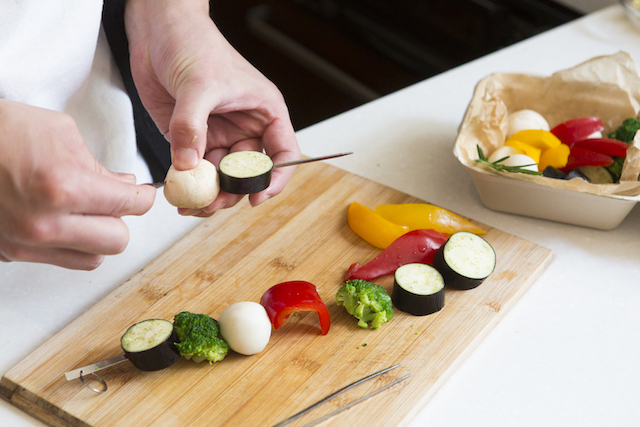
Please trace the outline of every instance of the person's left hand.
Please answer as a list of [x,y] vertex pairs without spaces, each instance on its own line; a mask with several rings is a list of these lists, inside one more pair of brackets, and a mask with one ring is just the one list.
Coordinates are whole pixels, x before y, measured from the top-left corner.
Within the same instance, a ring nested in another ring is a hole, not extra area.
[[[209,16],[209,2],[202,0],[179,1],[171,0],[129,0],[126,9],[125,20],[130,49],[132,75],[142,102],[160,130],[170,142],[173,166],[180,170],[193,169],[203,157],[217,166],[222,157],[232,151],[247,150],[263,150],[277,163],[300,159],[300,151],[287,107],[280,91],[233,48],[219,31]],[[250,203],[255,206],[280,193],[294,172],[295,167],[274,169],[270,186],[266,190],[249,196]],[[182,215],[209,216],[219,209],[234,206],[243,197],[222,192],[213,203],[201,210],[179,209]]]

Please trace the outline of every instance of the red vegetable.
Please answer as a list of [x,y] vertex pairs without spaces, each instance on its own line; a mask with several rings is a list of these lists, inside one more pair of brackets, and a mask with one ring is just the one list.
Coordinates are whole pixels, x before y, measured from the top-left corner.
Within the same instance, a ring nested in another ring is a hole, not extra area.
[[594,138],[592,139],[587,139],[575,142],[571,147],[582,148],[593,151],[610,156],[619,157],[626,157],[626,152],[629,145],[622,141],[606,138]]
[[357,263],[351,265],[348,270],[345,276],[345,281],[359,279],[368,281],[377,277],[392,273],[400,266],[410,263],[422,263],[431,265],[435,251],[448,239],[449,235],[445,233],[439,232],[429,229],[419,229],[407,233],[399,237],[384,250],[375,258],[364,265]]
[[278,284],[272,287],[265,292],[261,298],[260,302],[265,308],[273,326],[277,330],[288,318],[291,314],[302,311],[317,311],[319,318],[321,331],[324,336],[328,333],[330,326],[330,317],[328,309],[321,299],[314,284],[304,281],[290,281]]
[[604,130],[604,125],[599,117],[585,117],[568,120],[551,129],[551,132],[562,142],[570,146],[575,142],[585,139],[592,134]]
[[585,166],[610,166],[613,162],[613,157],[583,148],[573,147],[570,152],[567,164],[564,168],[560,169],[565,173],[575,168]]

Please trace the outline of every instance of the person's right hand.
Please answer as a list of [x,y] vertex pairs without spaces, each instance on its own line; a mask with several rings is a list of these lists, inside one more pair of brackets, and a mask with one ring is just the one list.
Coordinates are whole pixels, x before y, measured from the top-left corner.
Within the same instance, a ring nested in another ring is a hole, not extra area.
[[23,261],[45,263],[72,269],[90,270],[99,266],[106,255],[116,254],[124,251],[129,239],[129,232],[121,217],[127,215],[140,215],[148,211],[153,204],[156,189],[147,185],[136,185],[133,175],[119,175],[105,169],[92,155],[85,144],[73,119],[65,114],[6,100],[0,100],[0,220],[0,261]]

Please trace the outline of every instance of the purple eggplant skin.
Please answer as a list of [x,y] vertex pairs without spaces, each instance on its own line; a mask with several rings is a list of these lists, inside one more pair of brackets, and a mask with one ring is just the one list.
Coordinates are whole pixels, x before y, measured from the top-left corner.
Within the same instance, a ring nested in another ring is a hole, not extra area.
[[445,291],[444,280],[441,274],[434,268],[428,264],[416,263],[411,263],[399,267],[394,274],[394,281],[391,298],[394,305],[399,310],[415,316],[422,316],[431,314],[441,310],[444,306],[445,300]]
[[219,171],[219,182],[221,190],[232,194],[252,194],[260,192],[267,188],[270,184],[272,172],[272,168],[270,170],[262,174],[256,176],[239,178],[228,175],[221,171]]
[[395,280],[394,281],[391,298],[394,305],[400,311],[416,316],[423,316],[435,313],[439,311],[444,307],[445,299],[445,289],[444,287],[435,293],[427,295],[421,295],[413,293],[405,289]]
[[[495,268],[496,255],[490,244],[493,258],[489,261],[493,262],[493,266],[490,273],[483,277],[476,278],[464,276],[464,275],[456,271],[449,265],[445,259],[445,251],[447,250],[447,246],[455,234],[462,233],[472,234],[467,232],[454,233],[434,254],[433,261],[433,267],[437,269],[443,276],[445,283],[445,287],[460,290],[469,290],[477,287],[492,273]],[[473,234],[474,238],[485,240],[481,237]]]
[[175,329],[172,329],[170,336],[165,340],[154,347],[138,352],[132,352],[128,351],[123,347],[125,354],[131,363],[137,368],[143,371],[155,371],[164,369],[172,365],[179,360],[181,356],[175,344],[178,340]]

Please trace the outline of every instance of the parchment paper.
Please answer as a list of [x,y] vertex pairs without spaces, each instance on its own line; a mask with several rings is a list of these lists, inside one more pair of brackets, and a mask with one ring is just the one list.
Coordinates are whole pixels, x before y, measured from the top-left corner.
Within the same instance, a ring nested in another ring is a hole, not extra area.
[[568,189],[600,195],[640,196],[640,131],[627,151],[627,157],[622,172],[620,183],[599,185],[591,184],[581,179],[562,180],[518,173],[500,172],[475,162],[478,157],[477,144],[482,150],[486,157],[504,144],[508,123],[508,114],[523,109],[535,110],[544,116],[551,128],[567,120],[587,116],[599,116],[606,127],[602,133],[605,137],[629,117],[638,117],[640,110],[640,79],[634,63],[629,54],[622,51],[612,55],[596,57],[570,69],[559,71],[547,77],[519,74],[494,73],[478,83],[459,129],[459,133],[454,146],[454,154],[462,164],[494,174],[516,179],[525,180],[552,187]]

